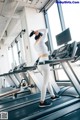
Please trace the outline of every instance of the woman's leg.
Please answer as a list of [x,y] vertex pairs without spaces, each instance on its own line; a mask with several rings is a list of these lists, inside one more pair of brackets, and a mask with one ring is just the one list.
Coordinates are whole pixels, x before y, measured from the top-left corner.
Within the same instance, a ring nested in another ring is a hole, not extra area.
[[41,101],[44,101],[46,96],[47,89],[48,85],[48,73],[47,66],[45,65],[43,65],[42,68],[43,79],[43,83],[41,93]]
[[[51,105],[51,101],[50,103],[46,103],[45,99],[46,95],[47,89],[48,88],[51,95],[52,96],[54,96],[54,93],[50,83],[49,82],[49,76],[50,70],[49,72],[50,68],[49,70],[49,65],[41,65],[40,64],[39,69],[42,73],[43,77],[43,82],[42,87],[41,94],[40,107],[46,106],[50,106]],[[41,60],[43,60],[42,58]]]
[[54,78],[51,77],[50,66],[48,66],[48,80],[49,78],[48,83],[48,90],[51,96],[55,97],[55,95],[52,87],[51,80],[52,79]]
[[41,66],[43,77],[43,83],[41,93],[41,101],[44,101],[46,96],[47,88],[50,93],[51,97],[55,97],[55,94],[54,94],[52,86],[50,80],[50,76],[49,78],[50,74],[50,70],[49,65],[45,65]]
[[55,97],[55,94],[54,94],[52,86],[50,82],[48,84],[48,90],[51,96],[51,97]]

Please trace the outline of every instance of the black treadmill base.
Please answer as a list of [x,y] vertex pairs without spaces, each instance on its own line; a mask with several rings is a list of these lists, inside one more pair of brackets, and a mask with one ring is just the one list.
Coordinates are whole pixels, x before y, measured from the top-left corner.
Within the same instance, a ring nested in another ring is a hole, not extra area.
[[58,120],[80,120],[80,109],[77,110],[72,112],[64,116],[57,119]]

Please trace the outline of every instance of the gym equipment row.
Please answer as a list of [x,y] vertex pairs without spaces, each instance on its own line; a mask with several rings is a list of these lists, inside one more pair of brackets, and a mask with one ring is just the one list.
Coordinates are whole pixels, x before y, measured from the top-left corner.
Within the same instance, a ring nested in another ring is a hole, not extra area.
[[[76,75],[72,69],[71,65],[70,64],[75,58],[75,57],[76,51],[73,57],[72,55],[68,57],[69,56],[65,57],[57,57],[56,59],[53,58],[52,60],[40,62],[39,61],[38,65],[51,64],[55,65],[55,63],[60,63],[68,76],[69,77],[71,82],[73,86],[72,89],[69,87],[68,86],[66,90],[65,87],[63,91],[63,88],[61,93],[61,89],[58,94],[59,95],[58,98],[57,98],[52,102],[52,106],[46,108],[42,108],[42,109],[38,107],[39,100],[40,96],[40,94],[38,93],[31,95],[27,96],[26,101],[24,96],[23,101],[25,101],[20,103],[20,99],[16,100],[14,100],[20,104],[14,104],[13,102],[13,105],[9,105],[9,103],[4,104],[4,107],[1,108],[1,111],[7,111],[9,116],[8,120],[15,120],[13,119],[18,120],[18,119],[23,120],[33,120],[33,119],[37,120],[41,120],[46,119],[46,120],[50,119],[53,120],[63,116],[64,115],[68,114],[68,113],[73,111],[76,110],[80,109],[80,85],[79,80]],[[22,71],[20,70],[21,71],[15,70],[17,71],[14,71],[18,73],[23,71],[26,72],[28,70],[32,70],[36,69],[37,65],[35,66],[23,67]],[[65,91],[67,94],[67,90],[70,90],[68,89],[72,90],[72,93],[73,95],[75,90],[76,96],[72,97],[74,96],[69,95],[65,95]],[[75,50],[76,50],[75,47],[78,47],[74,44],[71,50],[72,50],[72,54],[74,49]],[[50,100],[49,94],[46,99],[49,100]],[[28,98],[32,96],[31,100]],[[65,50],[68,51],[68,50],[69,49]],[[58,55],[60,56],[60,54]],[[60,49],[59,50],[60,52]],[[12,72],[11,73],[12,75]],[[60,96],[62,97],[59,97]]]

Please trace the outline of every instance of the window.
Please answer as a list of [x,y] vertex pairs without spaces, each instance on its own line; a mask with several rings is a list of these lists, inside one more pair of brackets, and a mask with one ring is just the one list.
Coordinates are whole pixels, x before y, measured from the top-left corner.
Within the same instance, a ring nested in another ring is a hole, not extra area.
[[58,12],[57,5],[55,2],[49,9],[47,12],[48,14],[49,21],[50,27],[52,38],[53,46],[55,50],[57,47],[56,40],[55,36],[59,33],[61,32],[61,26]]
[[[65,22],[66,28],[69,27],[70,28],[71,36],[73,41],[78,41],[76,42],[80,41],[80,4],[79,3],[76,3],[72,4],[62,4],[62,8]],[[79,66],[78,68],[79,62],[77,66],[74,66],[73,64],[73,68],[76,73],[77,76],[80,76],[79,73]]]
[[[51,32],[53,45],[54,49],[58,48],[56,41],[56,37],[54,37],[62,31],[60,20],[59,15],[59,14],[58,10],[57,5],[55,2],[51,7],[52,8],[49,8],[48,12],[47,10],[49,22]],[[61,69],[63,68],[59,69],[55,71],[56,75],[56,79],[59,80],[68,80],[69,79],[63,69]],[[53,67],[58,68],[57,64],[56,66]],[[63,76],[62,77],[62,75],[63,75]]]
[[12,69],[12,65],[13,61],[12,50],[10,46],[8,49],[8,57],[9,61],[10,69]]
[[14,42],[13,48],[14,60],[15,64],[18,65],[19,65],[18,52],[17,48],[17,44],[15,43]]
[[23,63],[24,61],[23,57],[23,53],[24,51],[23,50],[24,46],[23,41],[23,37],[20,37],[20,36],[16,39],[18,40],[14,40],[9,48],[8,54],[10,66],[10,69],[14,68],[15,66],[19,66],[18,65]]
[[75,3],[73,4],[61,4],[62,6],[63,14],[65,22],[66,28],[68,28],[69,27],[71,32],[72,40],[75,41],[80,41],[80,26],[79,28],[80,24],[80,4],[79,3]]

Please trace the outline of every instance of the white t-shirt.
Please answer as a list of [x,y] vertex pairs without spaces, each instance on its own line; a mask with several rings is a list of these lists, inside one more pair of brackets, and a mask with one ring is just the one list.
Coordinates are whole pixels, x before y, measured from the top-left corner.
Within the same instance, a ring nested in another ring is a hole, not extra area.
[[48,51],[48,49],[45,43],[45,39],[47,34],[47,29],[41,29],[37,31],[41,32],[43,34],[40,39],[42,39],[38,42],[40,43],[35,43],[34,46],[35,49],[39,56],[40,55],[45,54],[49,54]]

